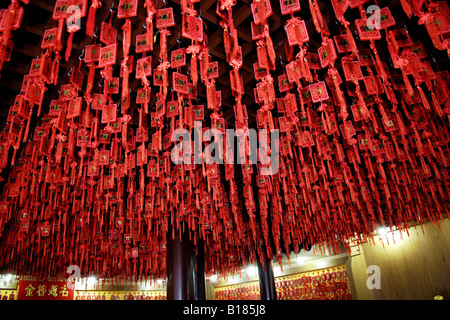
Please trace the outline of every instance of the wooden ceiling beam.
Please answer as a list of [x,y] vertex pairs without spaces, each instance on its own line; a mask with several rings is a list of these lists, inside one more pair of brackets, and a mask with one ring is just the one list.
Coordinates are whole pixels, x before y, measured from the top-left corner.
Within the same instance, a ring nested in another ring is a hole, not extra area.
[[242,22],[246,20],[252,13],[250,6],[243,4],[239,10],[235,11],[233,11],[233,21],[235,26],[240,26]]
[[[200,9],[199,11],[200,17],[202,13],[207,11],[211,6],[217,2],[217,0],[207,0],[200,3]],[[215,11],[215,6],[214,9]]]
[[28,74],[30,70],[30,66],[29,64],[25,64],[18,62],[12,65],[8,63],[6,63],[3,67],[3,69],[20,74],[20,75],[24,75]]
[[30,26],[24,23],[22,23],[20,28],[25,31],[32,33],[41,37],[41,39],[44,35],[46,27],[42,24],[35,24],[34,26]]
[[[49,12],[53,13],[56,2],[55,0],[46,0],[45,2],[40,0],[31,0],[30,3]],[[51,4],[47,3],[49,2],[53,4]]]
[[24,44],[18,45],[20,44],[15,44],[13,51],[14,49],[14,51],[33,58],[34,59],[41,55],[41,51],[42,51],[40,47],[36,47],[28,44]]

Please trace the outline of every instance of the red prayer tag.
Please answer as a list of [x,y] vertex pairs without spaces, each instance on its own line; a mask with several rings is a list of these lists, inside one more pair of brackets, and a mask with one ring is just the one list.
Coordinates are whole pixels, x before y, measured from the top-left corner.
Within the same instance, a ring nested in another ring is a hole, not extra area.
[[156,28],[160,29],[165,28],[171,27],[175,25],[174,19],[173,10],[170,6],[169,8],[166,8],[157,10],[156,17]]
[[171,52],[171,67],[175,69],[176,68],[187,65],[186,64],[186,50],[185,48],[181,48]]
[[118,118],[117,121],[111,123],[111,127],[113,128],[113,132],[118,133],[120,133],[122,130],[122,118]]
[[71,84],[67,84],[65,85],[61,85],[59,100],[67,101],[73,99],[77,98],[77,93],[78,95],[76,88]]
[[184,14],[182,17],[182,36],[192,40],[197,40],[195,41],[202,42],[203,40],[203,21],[199,18],[190,15]]
[[101,44],[94,44],[92,45],[87,45],[85,48],[85,53],[84,62],[87,64],[99,61],[100,57]]
[[35,132],[34,130],[33,141],[41,141],[43,136],[44,136],[45,132],[46,134],[47,132],[44,128],[40,127],[36,127],[36,128]]
[[363,114],[361,107],[357,104],[355,104],[351,106],[352,113],[353,115],[354,121],[360,121],[366,118]]
[[142,104],[149,103],[150,101],[150,97],[151,87],[147,87],[148,93],[147,95],[147,91],[143,88],[139,88],[137,91],[136,103],[138,104]]
[[306,87],[302,89],[302,96],[304,103],[307,103],[312,101],[310,89],[309,91],[309,87]]
[[117,94],[119,93],[120,79],[117,77],[113,77],[109,82],[108,80],[106,85],[107,89],[107,93],[110,94]]
[[311,98],[313,102],[319,102],[325,100],[329,98],[325,83],[324,81],[316,83],[310,85],[309,88],[311,94]]
[[278,112],[280,113],[284,113],[285,111],[285,100],[282,98],[277,98],[276,100]]
[[72,119],[81,115],[81,110],[83,99],[82,97],[78,97],[80,98],[70,100],[68,109],[67,114],[67,119]]
[[104,47],[101,48],[100,53],[99,67],[105,67],[109,65],[112,65],[116,63],[117,45],[116,43],[115,43],[108,46]]
[[191,83],[188,83],[187,88],[188,86],[188,91],[187,98],[190,99],[197,99],[197,86]]
[[51,47],[54,47],[56,43],[56,37],[58,30],[58,28],[55,28],[51,29],[47,29],[44,34],[41,46],[42,50],[43,49]]
[[220,89],[219,91],[216,91],[217,105],[219,107],[223,106],[222,105],[222,97]]
[[309,37],[304,19],[298,22],[300,23],[291,23],[286,25],[285,28],[288,40],[288,42],[290,46],[299,45],[309,41]]
[[422,77],[423,78],[428,79],[432,79],[432,80],[436,79],[436,75],[433,70],[429,61],[425,61],[421,62],[421,70],[419,70],[419,72]]
[[101,143],[106,144],[110,144],[110,141],[111,137],[110,133],[106,131],[103,129],[100,130],[99,138],[98,142]]
[[52,99],[49,110],[49,115],[58,115],[62,112],[65,112],[67,107],[67,101],[53,100]]
[[358,7],[356,6],[362,5],[368,2],[370,0],[347,0],[349,4],[352,9]]
[[394,26],[396,23],[388,7],[385,7],[380,10],[380,29],[385,29],[389,27]]
[[356,28],[358,32],[359,37],[361,41],[377,40],[381,40],[381,35],[378,29],[375,28],[371,29],[368,25],[369,23],[367,19],[356,19],[355,22]]
[[416,54],[419,59],[423,59],[427,57],[428,56],[426,51],[423,45],[420,41],[418,41],[409,46],[409,47],[414,54]]
[[392,115],[388,117],[387,121],[382,121],[383,123],[384,128],[386,132],[390,132],[394,131],[398,129],[398,126],[396,122],[396,116],[394,115]]
[[193,106],[194,116],[195,120],[204,120],[204,105],[195,105]]
[[10,60],[13,49],[14,43],[12,40],[8,40],[6,45],[4,53],[4,61],[9,62]]
[[391,41],[396,53],[399,53],[399,50],[404,47],[412,44],[413,42],[409,36],[408,32],[404,29],[393,29],[395,30],[390,30],[388,31],[389,37]]
[[344,123],[343,124],[339,126],[341,130],[341,131],[345,137],[350,137],[355,135],[356,133],[356,132],[351,121],[344,121]]
[[98,164],[101,165],[109,165],[110,155],[110,151],[108,150],[101,150],[103,151],[99,151],[99,157]]
[[147,52],[152,50],[152,48],[151,44],[148,44],[147,41],[147,36],[146,34],[136,35],[136,44],[135,51],[136,53],[140,53]]
[[253,66],[255,78],[255,80],[260,80],[269,74],[269,72],[268,68],[262,68],[258,66],[258,63],[254,63]]
[[101,122],[104,123],[108,123],[117,121],[117,104],[110,104],[103,107],[102,114]]
[[360,49],[357,56],[358,58],[358,60],[361,66],[367,66],[374,65],[375,63],[371,53],[371,50],[369,49]]
[[71,72],[70,83],[74,85],[78,90],[82,90],[84,77],[84,73],[76,67],[74,65]]
[[178,115],[178,101],[176,100],[172,101],[168,101],[166,106],[167,108],[166,116],[168,117],[172,117]]
[[19,134],[23,124],[23,121],[18,118],[17,116],[13,116],[11,122],[10,126],[10,130],[9,133],[17,137],[18,137]]
[[95,110],[102,110],[107,101],[105,96],[102,94],[95,93],[93,96],[93,100],[91,104],[91,108]]
[[72,1],[68,0],[58,0],[55,5],[53,14],[52,16],[54,20],[64,19],[68,17],[68,15],[67,11],[70,5],[71,6],[73,4]]
[[293,89],[293,84],[289,82],[289,81],[286,74],[284,74],[278,77],[279,87],[279,91],[282,92],[289,91],[287,90]]
[[289,14],[300,10],[301,9],[299,0],[280,0],[280,4],[281,10],[282,15]]
[[267,49],[264,47],[257,47],[256,52],[257,50],[257,55],[258,65],[260,68],[264,68],[269,69],[269,63]]
[[347,81],[362,80],[363,80],[363,75],[358,61],[344,61],[343,60],[342,65],[344,72],[345,77]]
[[107,46],[116,43],[117,39],[117,30],[107,23],[103,21],[101,25],[100,40],[101,42]]
[[430,28],[432,31],[438,35],[442,35],[448,32],[450,32],[450,23],[448,17],[443,13],[437,12],[432,14],[432,21],[428,24],[427,25],[432,27]]
[[351,52],[350,42],[349,44],[348,39],[348,38],[346,34],[342,34],[344,35],[338,35],[333,37],[335,43],[337,48],[338,53],[342,53]]
[[286,65],[286,74],[289,81],[290,82],[294,82],[302,77],[301,73],[296,61],[293,61]]
[[335,2],[337,2],[336,4],[340,6],[340,9],[344,14],[347,9],[348,9],[349,5],[348,0],[339,0],[335,1],[331,1],[334,10],[336,13]]
[[162,117],[165,113],[165,99],[160,99],[162,100],[158,100],[156,104],[156,113],[155,113],[157,117]]
[[337,54],[334,48],[333,40],[329,39],[328,39],[326,43],[327,44],[326,46],[322,45],[318,50],[319,57],[321,64],[322,68],[326,67],[331,63],[335,61],[337,57]]
[[188,94],[188,89],[187,85],[188,83],[187,76],[176,72],[174,72],[172,76],[173,78],[173,90],[181,93]]
[[[15,10],[15,12],[14,17],[11,26],[10,24],[11,30],[16,30],[20,28],[20,27],[24,12],[24,8],[20,6]],[[6,19],[3,19],[4,13],[9,9],[2,9],[0,13],[0,32],[4,32],[8,26],[6,26]]]
[[213,62],[210,62],[208,67],[207,74],[207,78],[210,79],[214,79],[219,77],[219,66],[217,61]]
[[120,0],[117,15],[118,18],[129,18],[137,16],[138,6],[138,0]]
[[94,161],[92,161],[88,163],[87,176],[97,176],[99,173],[99,168],[98,164]]
[[308,64],[310,69],[318,70],[322,69],[320,63],[319,54],[308,52],[307,53],[305,56],[306,60],[307,58]]
[[164,73],[163,71],[158,69],[154,69],[153,74],[153,84],[157,86],[163,86],[164,84]]
[[363,78],[366,89],[368,94],[377,94],[378,92],[378,86],[377,81],[375,76],[367,76]]
[[264,24],[256,24],[255,22],[251,21],[251,28],[252,40],[259,40],[265,38],[264,30],[265,30]]
[[84,132],[80,130],[78,131],[77,132],[77,139],[76,146],[78,147],[89,146],[90,142],[90,138],[88,132]]
[[272,8],[270,2],[270,0],[262,0],[259,2],[254,2],[251,4],[251,8],[254,20],[255,23],[259,24],[261,23],[273,13]]
[[136,67],[136,77],[137,79],[141,79],[145,76],[146,77],[150,76],[152,73],[152,56],[147,56],[149,57],[142,58],[137,60]]

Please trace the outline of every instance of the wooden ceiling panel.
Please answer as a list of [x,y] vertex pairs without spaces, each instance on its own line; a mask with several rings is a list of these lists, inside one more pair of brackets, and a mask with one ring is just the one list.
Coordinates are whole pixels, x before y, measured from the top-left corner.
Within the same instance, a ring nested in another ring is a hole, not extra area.
[[[23,76],[27,74],[32,60],[38,57],[41,52],[41,39],[46,29],[57,25],[52,16],[55,0],[31,0],[26,7],[21,29],[13,32],[14,47],[11,62],[4,64],[0,84],[0,93],[3,97],[0,101],[0,116],[7,114],[11,102],[19,92]],[[222,90],[222,111],[225,118],[230,124],[234,124],[234,118],[232,106],[236,103],[230,89],[229,71],[231,68],[226,61],[225,51],[223,45],[223,30],[220,24],[220,18],[216,13],[216,6],[217,0],[202,0],[194,5],[204,22],[205,33],[208,37],[209,52],[211,61],[218,61],[220,68],[220,75],[216,82],[218,90]],[[256,49],[256,42],[251,37],[251,23],[253,19],[250,5],[254,0],[239,0],[233,8],[233,18],[235,26],[238,30],[239,44],[242,48],[243,64],[240,70],[245,86],[245,94],[243,98],[248,109],[249,119],[249,124],[255,121],[254,116],[259,107],[254,101],[253,89],[256,85],[253,72],[253,63],[257,62]],[[277,78],[283,71],[279,60],[284,56],[284,46],[285,38],[284,23],[290,16],[281,16],[278,1],[272,1],[273,13],[269,18],[270,33],[276,54],[277,70],[271,73],[277,85]],[[84,33],[86,17],[82,21],[82,31],[77,32],[74,37],[73,50],[69,61],[61,61],[60,70],[61,75],[60,83],[68,82],[70,69],[79,62],[79,57],[82,56],[85,45],[93,43],[94,39],[85,37]],[[181,34],[180,0],[167,1],[167,6],[174,7],[176,26],[169,29],[173,35],[168,38],[168,51],[172,50],[178,46],[186,47],[190,44],[190,40],[183,38]],[[308,45],[311,51],[316,52],[320,45],[320,38],[315,30],[309,10],[308,0],[300,0],[302,10],[295,15],[305,20],[310,37]],[[140,58],[140,54],[134,54],[134,44],[136,36],[145,32],[146,11],[142,0],[139,10],[138,17],[132,19],[133,27],[131,54],[135,55],[136,60]],[[102,0],[102,7],[97,10],[96,18],[97,26],[103,21],[108,21],[111,13],[111,8],[117,8],[118,0]],[[334,10],[322,0],[322,13],[329,25],[334,27]],[[118,31],[119,48],[121,48],[123,19],[118,19],[114,14],[113,19],[113,25]],[[47,102],[57,97],[59,86],[50,86],[45,96]],[[154,68],[159,62],[159,34],[152,53]],[[130,87],[132,91],[132,102],[135,97],[135,92],[142,84],[131,75],[130,80]],[[200,84],[198,89],[199,97],[197,103],[206,103],[204,86]],[[94,90],[100,90],[104,79],[97,73],[94,85]],[[64,47],[62,54],[63,56],[68,35],[65,31],[63,43]],[[9,1],[2,1],[0,8],[8,7]],[[164,5],[162,0],[157,0],[157,7],[160,8]],[[118,50],[118,61],[122,60],[122,50]],[[114,71],[118,77],[119,67],[115,66]],[[183,71],[188,72],[190,61]],[[84,65],[82,71],[87,75],[87,69]],[[156,97],[152,96],[151,104],[156,101]],[[14,80],[3,79],[7,76]],[[99,35],[98,28],[95,34]]]

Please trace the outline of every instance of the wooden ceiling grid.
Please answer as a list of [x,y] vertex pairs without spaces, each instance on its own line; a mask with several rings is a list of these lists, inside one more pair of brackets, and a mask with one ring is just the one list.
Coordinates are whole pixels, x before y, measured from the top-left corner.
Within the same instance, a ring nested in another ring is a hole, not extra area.
[[[5,63],[1,72],[0,85],[0,124],[4,127],[9,108],[14,102],[16,95],[20,93],[21,84],[24,75],[28,74],[32,59],[37,58],[41,52],[41,42],[45,30],[57,25],[52,16],[55,0],[32,0],[26,6],[21,28],[13,32],[14,47],[11,61]],[[225,53],[223,45],[223,29],[219,26],[220,19],[216,14],[216,0],[203,0],[194,6],[204,21],[211,61],[218,61],[220,76],[216,81],[217,89],[222,91],[222,108],[223,116],[230,127],[234,127],[234,115],[233,106],[235,102],[230,89],[230,81],[228,73],[230,67],[225,60]],[[233,16],[234,24],[238,31],[239,43],[242,47],[243,57],[244,62],[240,70],[244,83],[245,93],[242,99],[243,104],[247,105],[249,118],[249,127],[255,127],[256,112],[259,107],[254,101],[253,89],[256,85],[253,72],[253,63],[257,62],[256,50],[256,42],[251,37],[251,23],[253,19],[250,6],[253,0],[239,0],[233,8]],[[73,66],[78,64],[79,57],[83,55],[83,48],[95,40],[90,37],[85,37],[84,28],[86,17],[82,21],[82,30],[75,33],[71,58],[66,62],[62,58],[60,68],[60,78],[57,86],[48,86],[48,90],[45,94],[43,108],[44,112],[52,99],[57,99],[60,85],[68,82],[70,70]],[[284,72],[279,61],[284,58],[284,44],[286,37],[284,29],[284,23],[290,16],[281,16],[278,0],[272,0],[274,13],[269,18],[270,32],[276,54],[276,60],[277,69],[271,73],[275,80],[276,87],[278,76]],[[167,0],[166,5],[174,8],[177,25],[169,29],[173,35],[168,38],[168,52],[176,48],[179,40],[182,47],[187,47],[191,41],[181,37],[180,0]],[[308,0],[301,0],[301,11],[294,14],[305,20],[310,38],[308,45],[311,51],[316,53],[321,41],[320,36],[315,30],[309,10]],[[140,55],[134,53],[134,44],[136,35],[143,34],[146,16],[146,11],[141,0],[138,16],[132,19],[133,27],[131,54],[135,54],[135,59],[139,59]],[[102,0],[102,8],[98,9],[95,20],[98,27],[102,21],[108,21],[111,13],[111,8],[118,5],[118,0]],[[336,28],[334,13],[332,6],[322,1],[321,6],[322,13],[330,28]],[[130,81],[132,107],[136,108],[134,102],[137,88],[142,85],[131,74]],[[118,31],[118,43],[122,41],[122,27],[124,20],[113,15],[113,25]],[[199,81],[198,92],[198,103],[206,104],[206,91],[203,85]],[[152,52],[154,68],[159,62],[159,36]],[[93,92],[100,92],[103,80],[97,71]],[[64,55],[68,32],[64,36],[62,56]],[[118,76],[120,63],[115,66],[114,76]],[[0,8],[8,7],[9,1],[3,1]],[[122,50],[118,50],[118,61],[122,60]],[[163,0],[157,0],[157,7],[162,8]],[[389,5],[398,5],[399,0],[392,0]],[[152,94],[151,107],[155,103],[156,97]],[[87,68],[83,66],[83,71],[87,77]]]

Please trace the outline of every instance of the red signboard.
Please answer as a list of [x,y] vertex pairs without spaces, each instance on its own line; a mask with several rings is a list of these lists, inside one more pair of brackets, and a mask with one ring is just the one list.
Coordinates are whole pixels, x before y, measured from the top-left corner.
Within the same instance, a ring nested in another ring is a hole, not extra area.
[[18,286],[18,300],[73,300],[74,294],[74,290],[67,287],[67,283],[64,281],[30,281],[20,280]]

